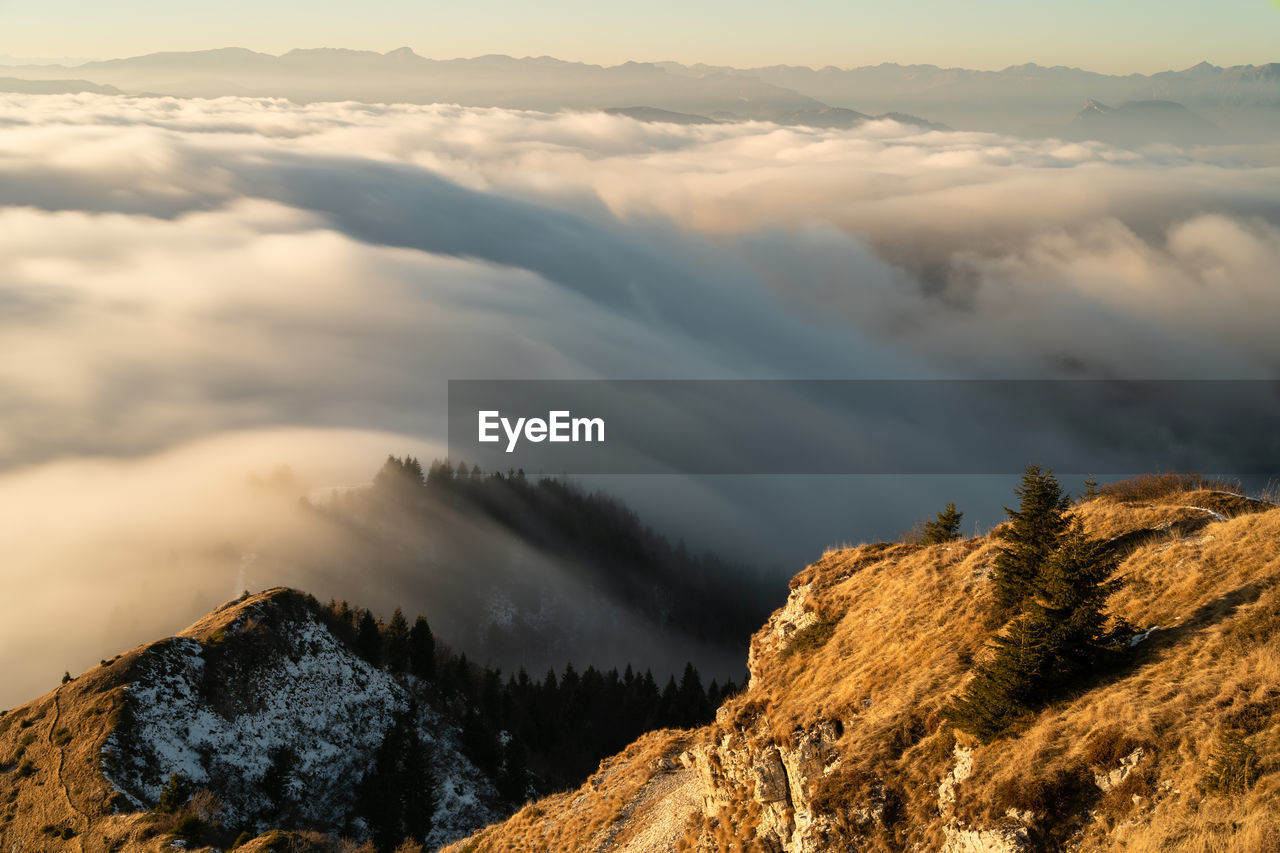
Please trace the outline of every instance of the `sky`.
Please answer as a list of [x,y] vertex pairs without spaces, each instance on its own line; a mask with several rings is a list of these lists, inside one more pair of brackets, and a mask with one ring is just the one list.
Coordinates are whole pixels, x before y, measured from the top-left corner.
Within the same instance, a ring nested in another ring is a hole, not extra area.
[[276,54],[298,47],[339,47],[385,51],[406,45],[427,57],[447,58],[488,54],[542,55],[601,64],[667,60],[748,66],[775,64],[857,66],[884,62],[923,63],[974,68],[1001,68],[1026,62],[1069,65],[1107,73],[1144,73],[1188,67],[1204,60],[1220,65],[1257,64],[1280,59],[1280,6],[1273,0],[1183,0],[1079,1],[1067,4],[1028,3],[1023,0],[852,2],[848,0],[793,0],[787,3],[667,0],[633,3],[574,0],[476,0],[467,4],[405,0],[365,0],[359,4],[334,0],[229,0],[216,4],[166,0],[130,0],[109,4],[86,0],[46,0],[40,3],[0,1],[0,56],[113,58],[166,50],[190,50],[237,46]]

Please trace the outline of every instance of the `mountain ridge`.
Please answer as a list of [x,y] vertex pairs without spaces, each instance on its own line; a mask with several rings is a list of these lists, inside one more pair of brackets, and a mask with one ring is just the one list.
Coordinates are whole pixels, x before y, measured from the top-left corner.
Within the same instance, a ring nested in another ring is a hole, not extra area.
[[165,52],[65,66],[12,66],[8,74],[35,79],[66,77],[70,72],[132,94],[152,92],[175,96],[212,97],[229,95],[285,97],[303,103],[334,100],[371,102],[438,103],[546,111],[644,108],[721,120],[770,120],[794,125],[823,110],[849,110],[867,115],[902,114],[944,126],[1041,136],[1061,132],[1063,117],[1091,96],[1110,103],[1143,100],[1176,100],[1237,134],[1254,135],[1280,127],[1280,64],[1221,66],[1205,64],[1151,74],[1109,75],[1068,66],[1014,65],[997,71],[888,63],[847,68],[776,65],[747,68],[662,61],[599,65],[542,57],[485,56],[433,59],[401,47],[384,53],[336,48],[299,48],[276,55],[236,47],[192,52]]
[[[158,809],[172,773],[194,787],[207,787],[218,794],[217,817],[233,825],[253,825],[264,805],[264,780],[277,756],[292,754],[288,786],[302,786],[309,796],[298,802],[302,817],[324,825],[350,812],[368,761],[398,718],[413,710],[404,686],[345,651],[319,619],[318,605],[296,591],[278,588],[228,602],[177,635],[128,650],[0,718],[0,754],[11,755],[0,778],[8,811],[0,821],[0,841],[8,849],[169,850],[173,839]],[[501,813],[492,783],[461,753],[461,729],[436,708],[421,708],[419,726],[451,770],[433,814],[435,844]],[[238,646],[254,648],[256,657],[224,654],[223,674],[240,672],[211,686],[203,680],[219,649]]]
[[1093,535],[1116,548],[1125,585],[1112,601],[1113,613],[1135,626],[1127,662],[1092,679],[1024,721],[1014,734],[983,745],[946,725],[946,705],[985,643],[984,617],[998,545],[988,536],[935,545],[878,543],[832,550],[792,579],[790,598],[752,639],[749,689],[721,706],[712,725],[693,731],[654,733],[611,760],[582,788],[533,803],[514,817],[446,848],[447,853],[543,850],[619,853],[748,850],[800,853],[840,850],[941,850],[947,853],[1026,853],[1063,850],[1224,850],[1253,853],[1280,846],[1280,648],[1270,626],[1280,626],[1280,511],[1273,505],[1203,488],[1158,495],[1096,498],[1071,509]]

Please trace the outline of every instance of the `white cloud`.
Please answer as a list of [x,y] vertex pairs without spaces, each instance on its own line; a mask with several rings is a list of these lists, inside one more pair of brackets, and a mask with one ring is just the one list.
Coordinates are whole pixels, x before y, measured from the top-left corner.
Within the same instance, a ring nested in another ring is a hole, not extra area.
[[[149,527],[185,530],[208,506],[157,506],[148,496],[172,494],[191,478],[187,463],[99,465],[87,479],[65,466],[87,455],[145,459],[182,445],[209,464],[243,466],[217,436],[271,427],[253,457],[302,465],[324,454],[297,449],[300,435],[367,458],[371,442],[334,439],[333,429],[440,440],[447,378],[989,376],[1274,377],[1280,365],[1275,270],[1280,267],[1280,167],[1268,152],[1145,150],[981,134],[927,132],[886,121],[838,132],[767,124],[653,125],[601,114],[547,114],[449,106],[298,105],[271,99],[198,100],[0,95],[0,459],[0,508],[39,508],[40,520],[5,512],[6,582],[20,578],[25,594],[7,598],[0,625],[18,608],[54,614],[53,602],[96,572],[117,571],[122,555],[92,567],[80,564],[119,520],[126,548],[152,549]],[[112,503],[114,493],[139,496],[135,505]],[[78,501],[57,503],[74,481]]]

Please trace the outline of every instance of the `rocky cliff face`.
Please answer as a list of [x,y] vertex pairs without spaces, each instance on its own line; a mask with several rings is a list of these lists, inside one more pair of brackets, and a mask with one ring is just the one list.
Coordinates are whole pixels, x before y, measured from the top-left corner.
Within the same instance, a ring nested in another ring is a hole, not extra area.
[[[1074,509],[1095,537],[1116,542],[1125,587],[1108,602],[1111,613],[1136,627],[1130,658],[1033,717],[1013,736],[982,746],[947,726],[942,709],[964,683],[991,630],[984,622],[996,544],[985,537],[931,547],[885,543],[832,552],[793,579],[790,597],[751,640],[749,689],[722,705],[712,726],[676,735],[641,758],[619,755],[578,791],[531,806],[511,821],[488,828],[450,851],[542,850],[537,840],[556,837],[555,850],[600,852],[633,849],[616,840],[645,835],[648,851],[783,851],[940,850],[949,853],[1024,853],[1042,850],[1280,850],[1280,525],[1280,512],[1266,505],[1201,491],[1148,501],[1096,500]],[[681,797],[655,798],[644,791],[681,790]],[[592,814],[588,825],[569,816]]]

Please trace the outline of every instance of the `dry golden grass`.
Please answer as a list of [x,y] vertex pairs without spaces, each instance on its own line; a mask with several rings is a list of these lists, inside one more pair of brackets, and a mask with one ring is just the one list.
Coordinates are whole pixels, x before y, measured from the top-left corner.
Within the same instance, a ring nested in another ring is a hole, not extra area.
[[487,828],[469,838],[443,848],[442,853],[551,853],[607,849],[625,844],[638,827],[625,825],[628,806],[651,780],[692,744],[691,733],[675,730],[662,730],[644,735],[620,753],[602,762],[597,772],[577,791],[560,793],[526,806],[506,821]]
[[127,822],[109,816],[117,796],[99,772],[97,760],[121,702],[121,682],[135,655],[124,655],[107,667],[98,667],[41,698],[12,710],[0,719],[0,764],[6,772],[0,773],[0,850],[105,850],[104,834],[125,831]]
[[[148,647],[144,645],[106,661],[44,696],[13,709],[0,718],[0,851],[77,851],[81,853],[135,853],[172,850],[167,832],[175,818],[135,812],[104,778],[100,764],[101,748],[116,724],[125,685],[131,681],[133,667]],[[203,638],[227,624],[239,611],[233,606],[210,615],[184,634]],[[248,605],[282,592],[275,590],[245,600]]]
[[[883,543],[831,550],[793,579],[791,587],[824,628],[791,635],[805,650],[794,654],[763,631],[756,636],[753,689],[728,701],[716,723],[692,738],[764,749],[771,743],[788,746],[825,721],[839,721],[839,764],[806,792],[862,850],[941,849],[950,817],[978,829],[1007,823],[1009,809],[1028,810],[1032,831],[1048,845],[1069,840],[1083,850],[1274,852],[1280,849],[1280,511],[1239,497],[1201,490],[1132,502],[1103,497],[1073,508],[1092,535],[1105,539],[1151,529],[1151,536],[1129,537],[1118,574],[1126,583],[1108,604],[1115,615],[1142,630],[1158,626],[1126,662],[1036,714],[1016,736],[974,748],[974,774],[957,786],[953,814],[940,815],[936,787],[952,766],[957,734],[943,722],[941,710],[965,682],[973,656],[981,654],[989,632],[983,625],[997,543],[987,537],[928,547]],[[591,833],[545,835],[576,821],[568,804],[586,796],[600,816],[616,813],[619,798],[591,786],[537,804],[509,822],[474,837],[482,846],[455,845],[450,851],[531,850],[594,851]],[[750,850],[760,808],[744,785],[731,812],[690,822],[681,851]],[[1246,790],[1221,795],[1206,788],[1225,731],[1239,731],[1257,759],[1256,777]],[[1123,783],[1104,795],[1093,775],[1112,771],[1140,746],[1145,751]],[[878,824],[858,823],[857,809],[875,800],[894,806]]]

